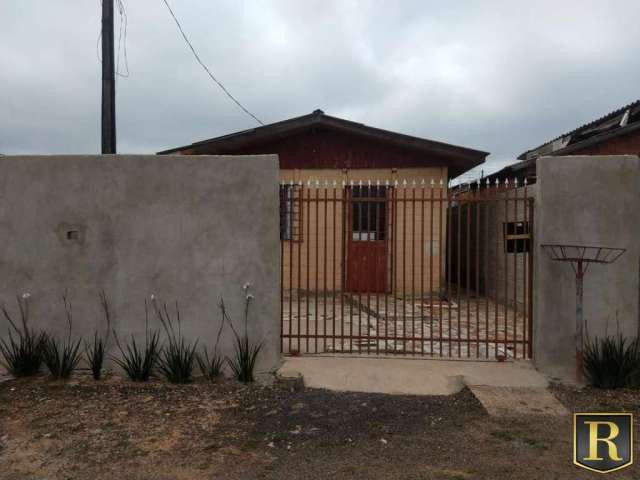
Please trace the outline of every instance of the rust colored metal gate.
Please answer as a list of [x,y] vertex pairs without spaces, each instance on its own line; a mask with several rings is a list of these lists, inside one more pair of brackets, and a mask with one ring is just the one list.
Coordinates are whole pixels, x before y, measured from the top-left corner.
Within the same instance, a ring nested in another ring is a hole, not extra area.
[[532,357],[532,255],[533,209],[530,187],[507,182],[491,184],[479,183],[448,189],[441,180],[416,181],[324,183],[316,182],[282,184],[280,216],[281,252],[281,347],[284,354],[343,353],[393,354],[494,359]]

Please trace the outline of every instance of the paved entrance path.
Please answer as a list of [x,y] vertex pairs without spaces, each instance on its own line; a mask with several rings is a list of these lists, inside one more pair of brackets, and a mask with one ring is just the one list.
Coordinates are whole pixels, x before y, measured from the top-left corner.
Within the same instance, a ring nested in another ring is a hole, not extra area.
[[467,385],[491,416],[544,415],[566,415],[568,410],[547,390],[548,380],[528,361],[500,362],[482,361],[459,361],[389,357],[315,356],[287,357],[279,371],[280,376],[288,378],[303,378],[305,386],[340,391],[353,391],[375,393],[425,395],[448,395],[458,392]]
[[284,363],[279,372],[280,376],[289,377],[303,376],[305,386],[340,391],[352,391],[376,393],[428,395],[449,395],[457,392],[466,386],[479,386],[523,388],[546,388],[548,384],[547,379],[533,368],[532,364],[527,361],[504,362],[486,361],[471,361],[385,357],[315,356],[303,356],[299,357],[286,357]]
[[526,415],[567,415],[569,411],[551,394],[547,388],[535,388],[501,387],[478,385],[476,386],[470,386],[470,389],[490,415],[504,417]]

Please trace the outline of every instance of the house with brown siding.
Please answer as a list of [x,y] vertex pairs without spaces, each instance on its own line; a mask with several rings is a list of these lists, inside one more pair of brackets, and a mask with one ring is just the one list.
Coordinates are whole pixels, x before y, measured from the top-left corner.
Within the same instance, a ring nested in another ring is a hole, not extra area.
[[536,177],[536,159],[543,156],[554,156],[559,157],[571,155],[640,155],[640,100],[637,100],[572,130],[525,152],[518,156],[518,161],[489,176],[489,181],[508,178],[512,180],[517,178],[522,183],[526,177],[529,183],[535,183]]
[[[158,154],[207,155],[279,154],[281,203],[280,214],[284,289],[311,291],[388,292],[401,283],[405,291],[423,293],[427,290],[438,291],[444,271],[447,217],[446,187],[449,181],[485,161],[487,152],[384,130],[327,115],[319,109],[310,114],[164,151]],[[402,188],[406,181],[410,185],[437,185],[426,194],[436,196],[425,213],[422,202],[411,201],[417,190]],[[428,258],[417,264],[418,252],[429,250]],[[403,256],[405,261],[402,269],[397,266]],[[430,279],[426,286],[423,279],[428,272]],[[437,202],[438,194],[444,200]]]

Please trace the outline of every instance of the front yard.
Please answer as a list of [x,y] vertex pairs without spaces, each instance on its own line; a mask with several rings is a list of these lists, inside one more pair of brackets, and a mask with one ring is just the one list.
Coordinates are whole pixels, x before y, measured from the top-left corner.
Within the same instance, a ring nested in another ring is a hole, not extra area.
[[[158,382],[135,384],[112,376],[99,383],[80,373],[71,382],[54,382],[44,377],[0,383],[0,476],[3,480],[26,479],[279,479],[308,478],[399,479],[403,480],[485,478],[490,479],[591,478],[591,473],[572,467],[571,417],[524,417],[516,420],[490,418],[468,390],[449,397],[416,397],[332,392],[299,388],[287,383],[243,385],[230,381],[214,384],[198,383],[182,387]],[[610,393],[589,389],[579,393],[566,387],[553,387],[553,392],[571,411],[630,410],[638,414],[640,395],[629,391]],[[634,466],[619,473],[615,478],[637,478],[638,468]]]

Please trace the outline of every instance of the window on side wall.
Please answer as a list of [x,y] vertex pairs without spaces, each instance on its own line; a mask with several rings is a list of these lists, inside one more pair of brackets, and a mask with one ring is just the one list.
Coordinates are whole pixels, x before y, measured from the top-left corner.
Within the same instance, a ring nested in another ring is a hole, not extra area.
[[301,227],[301,214],[302,210],[301,205],[300,188],[296,185],[280,185],[280,240],[285,241],[301,241],[302,234]]

